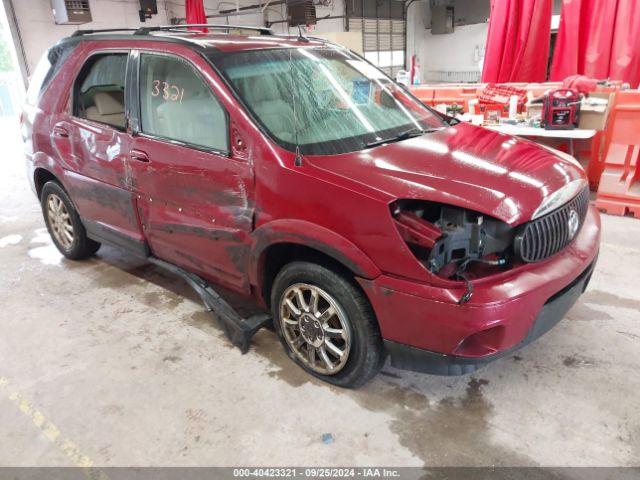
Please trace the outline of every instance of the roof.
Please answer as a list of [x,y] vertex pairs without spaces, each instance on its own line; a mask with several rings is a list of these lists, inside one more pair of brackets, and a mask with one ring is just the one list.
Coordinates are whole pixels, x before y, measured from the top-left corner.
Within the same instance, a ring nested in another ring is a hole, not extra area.
[[180,34],[166,33],[152,35],[152,38],[179,39],[185,42],[194,44],[207,49],[213,49],[225,52],[279,47],[284,48],[291,47],[320,46],[327,42],[316,39],[301,40],[298,36],[278,35],[226,35],[207,33],[208,34],[192,32],[194,33],[178,33]]
[[[133,29],[79,30],[70,37],[63,40],[65,44],[87,41],[111,41],[115,40],[144,41],[159,41],[188,44],[204,50],[213,50],[225,52],[271,48],[285,48],[311,46],[320,46],[328,42],[320,39],[285,35],[275,35],[270,29],[258,27],[251,27],[224,25],[206,25],[210,32],[206,33],[195,30],[186,30],[191,26],[179,25],[180,26],[152,27]],[[224,34],[217,33],[221,31],[234,32],[247,31],[251,34],[228,33]]]

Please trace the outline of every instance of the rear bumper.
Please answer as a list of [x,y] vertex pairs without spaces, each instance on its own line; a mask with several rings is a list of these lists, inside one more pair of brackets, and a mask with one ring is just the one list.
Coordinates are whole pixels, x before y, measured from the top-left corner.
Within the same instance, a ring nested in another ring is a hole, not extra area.
[[559,293],[550,298],[543,306],[526,336],[520,343],[509,349],[479,358],[467,357],[437,353],[388,340],[384,340],[385,347],[391,358],[391,365],[397,368],[438,375],[459,375],[471,373],[490,362],[507,355],[532,342],[546,333],[561,320],[588,286],[595,264],[595,260],[578,278]]
[[474,292],[468,304],[458,305],[457,301],[465,292],[464,288],[449,289],[383,275],[373,280],[358,279],[367,294],[375,311],[386,347],[391,356],[392,365],[408,369],[441,374],[460,374],[469,372],[534,340],[546,332],[563,317],[585,288],[595,265],[600,239],[600,217],[594,207],[590,207],[581,230],[571,244],[562,251],[545,261],[526,265],[502,277],[474,283]]

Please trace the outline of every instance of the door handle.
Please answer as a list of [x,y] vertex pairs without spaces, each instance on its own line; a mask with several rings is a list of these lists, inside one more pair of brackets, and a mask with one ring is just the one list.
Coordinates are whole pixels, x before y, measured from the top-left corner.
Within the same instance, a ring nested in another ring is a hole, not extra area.
[[53,134],[58,137],[63,138],[67,138],[71,137],[69,132],[66,128],[59,125],[57,125],[53,127]]
[[150,160],[148,156],[145,152],[138,150],[133,149],[130,153],[130,159],[138,161],[148,163]]

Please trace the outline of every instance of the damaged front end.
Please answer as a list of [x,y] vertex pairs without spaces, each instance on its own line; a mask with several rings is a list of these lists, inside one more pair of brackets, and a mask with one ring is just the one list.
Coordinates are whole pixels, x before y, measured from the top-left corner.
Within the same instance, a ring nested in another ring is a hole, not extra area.
[[420,262],[433,274],[444,279],[466,282],[466,292],[457,303],[465,303],[471,298],[473,291],[471,280],[478,279],[510,269],[517,260],[514,255],[514,242],[516,235],[516,229],[501,221],[481,213],[453,206],[424,201],[410,200],[399,200],[391,204],[390,208],[399,232],[416,259]]

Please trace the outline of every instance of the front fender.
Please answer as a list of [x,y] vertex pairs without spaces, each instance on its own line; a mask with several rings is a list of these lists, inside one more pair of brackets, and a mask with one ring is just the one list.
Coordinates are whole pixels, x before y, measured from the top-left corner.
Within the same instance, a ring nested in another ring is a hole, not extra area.
[[381,274],[380,270],[370,258],[355,245],[345,238],[331,230],[303,220],[282,219],[272,221],[257,228],[251,235],[252,239],[251,256],[252,260],[249,273],[249,279],[253,285],[260,285],[264,264],[264,254],[270,246],[282,243],[292,243],[308,247],[319,251],[327,255],[346,267],[357,276],[373,280]]

